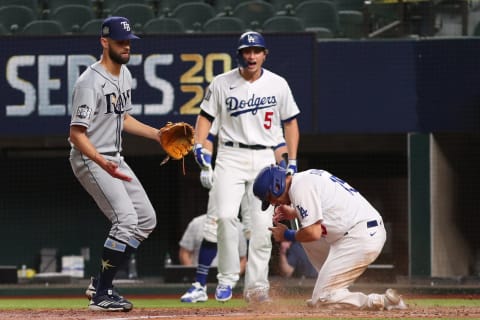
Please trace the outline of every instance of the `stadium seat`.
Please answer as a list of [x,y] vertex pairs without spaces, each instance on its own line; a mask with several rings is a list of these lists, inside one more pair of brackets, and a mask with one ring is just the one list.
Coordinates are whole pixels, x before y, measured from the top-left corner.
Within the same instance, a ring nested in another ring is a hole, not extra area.
[[26,24],[36,19],[36,16],[32,9],[24,6],[10,5],[11,6],[0,7],[0,21],[8,32],[12,34],[21,33],[21,32]]
[[81,28],[86,22],[95,18],[92,8],[81,5],[63,5],[52,11],[49,17],[52,20],[58,21],[62,26],[66,33],[79,33]]
[[4,24],[0,24],[0,35],[8,35],[10,34],[8,30],[2,25]]
[[334,33],[329,29],[328,28],[320,27],[312,27],[307,29],[309,30],[307,31],[313,32],[315,35],[317,40],[320,39],[330,39],[335,37]]
[[235,17],[227,16],[217,16],[205,22],[203,26],[203,31],[213,33],[243,33],[246,29],[244,22],[240,19]]
[[303,23],[299,18],[291,16],[287,16],[279,15],[280,16],[275,16],[266,20],[264,23],[262,28],[264,32],[300,32],[304,31],[304,27]]
[[235,8],[237,6],[242,3],[251,1],[253,0],[218,0],[214,1],[214,7],[218,14],[218,15],[222,16],[227,15],[225,16],[230,16]]
[[473,31],[472,35],[476,37],[479,37],[480,35],[480,21],[476,23],[473,29]]
[[201,31],[203,26],[206,21],[214,17],[216,13],[212,6],[205,3],[199,2],[189,2],[178,5],[171,14],[171,17],[181,20],[185,27],[187,32]]
[[346,10],[354,10],[356,11],[363,12],[364,6],[364,0],[334,0],[335,4],[336,4],[337,10],[341,11]]
[[100,37],[102,24],[104,19],[93,19],[88,21],[81,26],[80,33],[86,35],[96,35]]
[[141,4],[150,6],[153,12],[155,10],[154,6],[152,5],[152,1],[148,0],[138,0],[134,1],[130,0],[104,0],[100,2],[101,4],[101,16],[105,18],[112,15],[113,11],[114,11],[119,7],[126,4]]
[[312,29],[316,29],[313,31],[318,31],[318,28],[327,28],[336,36],[339,31],[338,13],[334,3],[330,1],[326,0],[308,0],[300,3],[295,9],[295,16],[302,20],[307,31]]
[[273,17],[276,13],[274,7],[269,3],[262,1],[257,1],[254,0],[250,1],[241,3],[235,7],[233,11],[232,16],[239,18],[245,22],[246,26],[252,29],[259,29],[267,19]]
[[144,24],[148,21],[155,18],[155,14],[151,6],[144,4],[135,4],[126,4],[122,5],[115,9],[112,13],[113,16],[122,16],[128,18],[133,27],[136,32],[142,32]]
[[151,34],[172,33],[181,33],[185,32],[185,28],[183,24],[179,19],[168,17],[159,17],[148,21],[145,24],[143,30],[144,34]]
[[364,17],[363,13],[355,10],[343,10],[338,13],[339,17],[340,33],[342,37],[347,38],[356,39],[364,37],[364,32],[365,28],[364,21]]
[[22,33],[24,35],[36,35],[40,36],[56,35],[60,35],[64,34],[63,28],[58,21],[50,20],[35,20],[30,22],[23,28]]
[[189,1],[181,0],[161,0],[160,2],[159,0],[158,15],[161,16],[169,16],[175,9],[177,7],[181,4],[188,3],[200,2],[203,3],[206,1],[202,0],[187,0]]
[[92,0],[43,0],[44,4],[45,10],[49,10],[47,11],[52,12],[58,8],[58,7],[66,5],[73,5],[71,4],[77,5],[81,5],[93,8],[93,5]]
[[40,6],[38,0],[0,0],[0,7],[15,5],[18,6],[24,6],[30,8],[34,12],[35,16],[35,17],[39,17],[41,14],[41,4]]
[[293,15],[294,13],[293,11],[296,6],[303,0],[273,0],[271,2],[275,9],[277,13],[277,15]]

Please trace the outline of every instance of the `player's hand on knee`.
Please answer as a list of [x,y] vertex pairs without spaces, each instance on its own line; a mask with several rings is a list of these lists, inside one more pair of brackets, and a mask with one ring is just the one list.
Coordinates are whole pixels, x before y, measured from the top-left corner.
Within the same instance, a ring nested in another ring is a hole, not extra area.
[[213,170],[211,166],[210,167],[204,168],[203,167],[200,173],[200,180],[203,187],[207,189],[211,189],[213,185]]
[[203,148],[202,144],[198,143],[197,143],[194,148],[194,153],[196,162],[197,162],[201,169],[204,169],[211,168],[212,155],[211,152],[204,148]]

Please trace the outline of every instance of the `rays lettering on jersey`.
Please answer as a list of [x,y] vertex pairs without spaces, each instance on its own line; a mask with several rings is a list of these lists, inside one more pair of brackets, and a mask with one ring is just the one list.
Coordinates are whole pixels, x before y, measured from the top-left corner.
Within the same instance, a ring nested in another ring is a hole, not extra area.
[[254,116],[258,110],[273,107],[277,105],[276,96],[264,97],[257,97],[253,93],[252,97],[247,100],[240,100],[235,97],[227,97],[225,101],[227,106],[227,110],[233,118],[242,114],[251,112]]
[[127,104],[127,102],[130,98],[130,89],[120,94],[118,98],[116,94],[112,93],[105,95],[107,108],[105,114],[108,114],[113,112],[117,114],[122,114],[125,112],[125,108]]

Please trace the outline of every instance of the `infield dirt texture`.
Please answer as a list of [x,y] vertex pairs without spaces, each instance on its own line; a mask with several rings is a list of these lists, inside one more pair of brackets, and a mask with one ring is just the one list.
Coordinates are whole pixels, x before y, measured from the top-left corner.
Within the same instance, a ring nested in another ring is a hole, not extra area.
[[[406,310],[384,311],[367,311],[309,308],[297,298],[292,299],[298,301],[298,305],[292,303],[286,298],[279,299],[269,305],[230,307],[228,303],[214,307],[203,304],[194,304],[179,308],[175,307],[161,308],[148,308],[136,307],[129,313],[118,312],[98,312],[90,311],[86,308],[42,309],[16,309],[0,310],[0,319],[43,319],[48,320],[71,319],[119,320],[162,319],[200,319],[211,320],[226,319],[230,320],[267,319],[384,319],[480,319],[480,303],[467,303],[463,306],[444,306],[436,305],[426,306],[421,301],[426,297],[412,297],[404,296],[405,300],[410,308]],[[479,296],[454,297],[458,298],[479,301]],[[165,297],[148,297],[152,300],[164,300]],[[135,305],[135,297],[130,298]],[[448,301],[450,297],[446,296],[444,300]],[[139,297],[139,301],[147,298]],[[435,299],[442,298],[436,295]]]

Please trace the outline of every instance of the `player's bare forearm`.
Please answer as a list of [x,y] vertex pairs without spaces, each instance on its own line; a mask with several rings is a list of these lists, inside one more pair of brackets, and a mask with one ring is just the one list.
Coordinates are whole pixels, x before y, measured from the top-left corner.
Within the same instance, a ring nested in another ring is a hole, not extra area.
[[86,134],[86,127],[74,125],[70,127],[70,134],[69,136],[70,140],[79,151],[86,156],[99,165],[103,169],[109,173],[113,177],[126,181],[131,181],[132,179],[130,176],[126,175],[119,171],[117,164],[113,162],[106,159],[99,153]]
[[193,252],[186,249],[182,247],[180,247],[179,252],[179,258],[180,264],[185,266],[189,266],[193,265]]
[[319,222],[304,228],[302,228],[296,232],[296,236],[295,237],[297,241],[302,242],[308,242],[315,241],[321,239],[323,231],[321,224]]
[[207,139],[208,134],[211,127],[211,122],[205,117],[201,115],[198,115],[196,122],[195,129],[195,143],[199,143],[203,145]]
[[135,135],[143,137],[154,140],[160,143],[159,129],[153,127],[139,121],[132,116],[126,113],[124,121],[124,131],[129,133]]
[[[304,242],[309,242],[319,240],[322,236],[322,231],[323,233],[322,227],[320,223],[317,223],[304,228],[302,228],[295,233],[295,241]],[[281,223],[274,221],[274,226],[269,228],[272,233],[273,238],[278,242],[285,241],[285,232],[288,228],[287,226]]]
[[75,147],[78,150],[84,155],[94,161],[102,167],[106,166],[106,159],[96,151],[98,150],[95,147],[87,136],[86,133],[86,127],[75,125],[70,126],[70,131],[69,138],[71,142]]
[[280,252],[279,255],[279,267],[281,275],[286,277],[290,277],[293,273],[294,272],[294,268],[289,264],[287,259],[286,252]]
[[298,144],[299,142],[300,136],[297,119],[293,119],[289,121],[284,123],[285,137],[286,142],[288,150],[288,153],[289,159],[297,159]]
[[276,222],[284,220],[291,220],[297,218],[297,215],[296,210],[288,205],[280,205],[275,208],[274,212],[273,221]]

